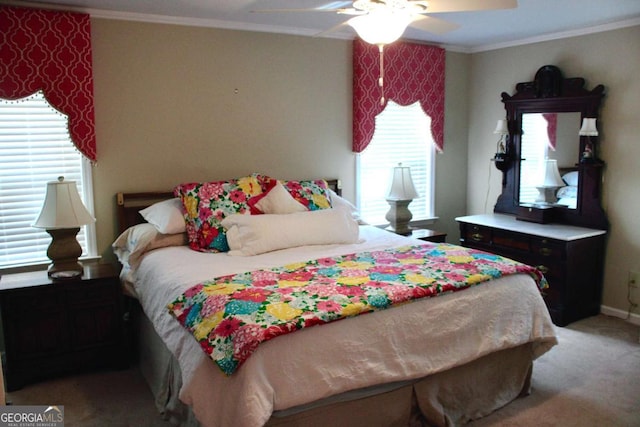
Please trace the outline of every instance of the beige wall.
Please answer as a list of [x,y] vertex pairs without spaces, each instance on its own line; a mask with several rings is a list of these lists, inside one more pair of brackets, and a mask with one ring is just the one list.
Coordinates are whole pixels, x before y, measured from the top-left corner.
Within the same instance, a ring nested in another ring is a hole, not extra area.
[[[347,41],[99,19],[92,20],[98,165],[93,170],[99,253],[111,259],[110,245],[115,235],[114,194],[118,191],[168,190],[181,181],[224,179],[256,171],[284,178],[335,177],[343,180],[345,197],[353,201],[355,190],[355,159],[351,151],[351,44]],[[446,76],[445,151],[436,158],[436,213],[439,217],[433,227],[447,232],[449,242],[458,242],[456,216],[491,211],[500,190],[500,174],[490,163],[496,139],[492,132],[496,120],[505,116],[500,92],[513,93],[516,82],[531,80],[540,65],[557,64],[567,76],[585,76],[588,88],[604,83],[606,95],[602,111],[602,157],[607,163],[604,186],[604,204],[612,224],[607,250],[604,305],[626,311],[627,271],[640,269],[640,200],[638,196],[640,145],[640,122],[637,118],[640,105],[640,54],[640,26],[607,32],[474,54],[447,53]]]
[[[601,145],[600,156],[606,163],[603,188],[604,206],[611,224],[607,247],[603,304],[624,313],[628,310],[627,295],[627,278],[629,270],[640,271],[640,165],[640,117],[640,25],[629,28],[576,37],[497,50],[472,55],[470,75],[470,98],[468,128],[469,133],[467,194],[468,212],[474,214],[491,211],[501,188],[500,173],[488,163],[495,149],[496,139],[492,132],[497,119],[506,116],[500,96],[501,92],[514,93],[516,82],[531,81],[539,67],[550,64],[560,67],[566,77],[584,77],[589,90],[601,83],[606,87],[599,127]],[[490,180],[488,203],[485,208],[487,184]]]
[[[355,192],[355,157],[351,150],[351,109],[352,95],[351,43],[347,41],[99,19],[92,19],[92,28],[98,161],[94,171],[94,189],[99,253],[111,259],[110,245],[115,237],[114,194],[119,191],[131,192],[169,190],[181,182],[231,178],[255,171],[287,179],[319,177],[341,178],[345,197],[353,201]],[[451,241],[457,241],[458,233],[454,218],[466,212],[467,95],[469,55],[447,53],[445,152],[436,159],[436,214],[441,218],[433,226],[447,232]]]

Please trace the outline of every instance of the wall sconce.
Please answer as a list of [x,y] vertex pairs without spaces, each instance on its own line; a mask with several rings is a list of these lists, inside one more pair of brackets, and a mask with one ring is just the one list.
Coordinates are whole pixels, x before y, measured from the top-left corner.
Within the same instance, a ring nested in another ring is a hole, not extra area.
[[53,279],[65,279],[83,275],[83,266],[77,262],[82,253],[82,249],[76,238],[81,226],[95,222],[95,220],[83,204],[80,198],[75,181],[64,181],[64,177],[59,177],[57,181],[48,181],[43,207],[33,227],[45,229],[52,236],[52,241],[47,251],[47,256],[53,261],[48,270],[49,276]]
[[499,135],[499,138],[496,145],[496,152],[494,157],[492,160],[495,162],[496,168],[504,172],[508,169],[510,161],[509,160],[509,154],[507,148],[506,138],[509,134],[507,123],[506,119],[499,119],[497,122],[496,127],[493,133]]
[[412,231],[409,226],[412,216],[408,206],[414,198],[419,196],[416,190],[411,176],[410,167],[403,167],[400,162],[393,170],[393,175],[390,189],[386,199],[390,206],[390,208],[385,217],[390,222],[389,230],[397,234],[406,235],[410,235]]
[[552,204],[557,201],[556,192],[557,188],[565,186],[565,184],[561,177],[558,168],[556,159],[545,159],[541,173],[542,178],[540,182],[536,187],[540,193],[535,203],[546,204]]
[[591,140],[591,136],[598,136],[598,131],[596,125],[596,118],[583,118],[581,129],[579,131],[579,136],[586,136],[587,138],[581,160],[581,162],[585,163],[590,162],[594,162],[595,158],[594,147]]

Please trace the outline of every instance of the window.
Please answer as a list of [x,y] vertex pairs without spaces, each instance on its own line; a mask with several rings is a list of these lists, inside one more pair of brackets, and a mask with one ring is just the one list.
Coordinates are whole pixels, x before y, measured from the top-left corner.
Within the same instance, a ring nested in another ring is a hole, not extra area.
[[382,225],[388,223],[384,217],[389,208],[386,198],[390,183],[392,168],[399,163],[411,167],[411,174],[419,197],[413,200],[409,206],[413,216],[413,221],[434,218],[433,198],[435,145],[431,135],[431,119],[423,111],[419,102],[404,107],[389,100],[384,111],[376,117],[374,134],[370,143],[358,157],[357,174],[357,194],[358,204],[362,218],[371,224]]
[[[42,207],[47,182],[56,180],[58,176],[64,176],[66,180],[75,181],[79,192],[89,212],[93,212],[91,165],[77,150],[70,139],[67,117],[51,107],[40,91],[33,95],[16,101],[0,100],[0,269],[5,268],[48,262],[46,251],[52,239],[46,231],[32,227]],[[81,228],[77,238],[83,249],[83,256],[93,256],[97,254],[95,239],[95,229],[94,224]]]

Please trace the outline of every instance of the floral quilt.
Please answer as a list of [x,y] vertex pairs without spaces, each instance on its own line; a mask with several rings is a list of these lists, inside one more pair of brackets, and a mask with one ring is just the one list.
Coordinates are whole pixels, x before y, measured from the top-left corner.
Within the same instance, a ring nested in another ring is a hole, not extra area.
[[548,286],[541,272],[533,267],[496,255],[468,248],[443,243],[411,246],[324,258],[267,269],[220,277],[194,286],[168,305],[169,311],[196,339],[205,353],[229,376],[236,371],[257,348],[260,343],[297,330],[391,307],[418,299],[462,290],[502,276],[518,273],[527,273],[533,277],[541,290]]

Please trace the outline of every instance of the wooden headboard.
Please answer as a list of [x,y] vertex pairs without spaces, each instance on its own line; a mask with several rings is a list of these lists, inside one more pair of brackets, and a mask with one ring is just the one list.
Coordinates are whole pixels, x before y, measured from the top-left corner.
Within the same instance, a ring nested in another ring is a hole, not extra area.
[[[124,193],[120,192],[116,194],[116,202],[118,226],[118,235],[127,229],[127,228],[145,221],[139,213],[139,211],[157,202],[173,198],[173,192],[168,192],[154,192]],[[342,188],[341,181],[337,179],[327,179],[328,186],[339,195],[342,194],[341,190]]]

